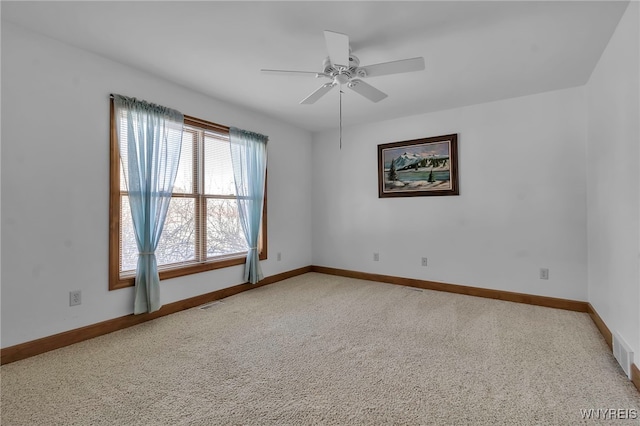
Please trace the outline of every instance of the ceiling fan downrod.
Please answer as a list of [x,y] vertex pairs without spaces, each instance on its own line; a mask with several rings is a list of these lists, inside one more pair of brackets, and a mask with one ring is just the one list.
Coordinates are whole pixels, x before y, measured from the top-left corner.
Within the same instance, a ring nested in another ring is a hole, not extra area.
[[340,88],[339,95],[339,147],[341,151],[342,145],[342,96],[343,92]]

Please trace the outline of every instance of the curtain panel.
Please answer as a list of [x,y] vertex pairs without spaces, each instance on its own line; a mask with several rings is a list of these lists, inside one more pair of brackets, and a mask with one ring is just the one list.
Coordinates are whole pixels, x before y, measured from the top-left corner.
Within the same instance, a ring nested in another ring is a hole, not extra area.
[[170,202],[180,158],[184,117],[179,111],[121,95],[113,95],[120,154],[139,254],[136,268],[134,313],[138,314],[157,311],[161,307],[159,277],[155,252],[162,233],[167,212]]
[[267,147],[268,137],[263,135],[231,127],[229,132],[231,155],[240,221],[249,247],[245,265],[244,276],[245,281],[255,284],[264,277],[259,263],[259,256],[258,245],[264,200],[267,157]]

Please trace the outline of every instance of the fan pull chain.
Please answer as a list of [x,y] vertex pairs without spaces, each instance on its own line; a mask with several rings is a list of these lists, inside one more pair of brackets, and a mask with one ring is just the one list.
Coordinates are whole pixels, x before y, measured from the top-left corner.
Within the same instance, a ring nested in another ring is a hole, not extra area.
[[339,122],[340,130],[339,129],[340,134],[339,137],[340,149],[341,151],[342,145],[342,92],[341,88],[339,92],[340,93],[339,97],[340,99],[339,112],[340,118]]

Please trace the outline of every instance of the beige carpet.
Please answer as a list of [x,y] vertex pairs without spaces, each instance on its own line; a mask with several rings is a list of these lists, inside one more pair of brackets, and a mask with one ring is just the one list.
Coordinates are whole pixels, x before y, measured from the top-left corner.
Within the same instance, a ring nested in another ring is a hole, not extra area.
[[[197,425],[257,424],[276,425],[330,424],[351,425],[396,424],[400,425],[533,424],[608,424],[608,421],[582,420],[580,409],[605,408],[640,410],[640,395],[623,374],[587,314],[431,291],[311,273],[221,300],[207,309],[196,308],[32,358],[1,367],[2,425]],[[623,424],[638,424],[637,420],[617,421]]]

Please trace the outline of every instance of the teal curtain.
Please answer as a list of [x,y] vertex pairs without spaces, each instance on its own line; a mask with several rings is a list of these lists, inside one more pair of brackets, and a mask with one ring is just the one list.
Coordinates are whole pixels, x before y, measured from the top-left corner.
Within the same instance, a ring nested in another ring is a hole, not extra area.
[[159,277],[155,253],[163,228],[180,159],[183,125],[183,114],[172,109],[119,95],[114,95],[114,109],[117,125],[120,153],[127,189],[139,255],[136,268],[134,314],[157,311],[161,307]]
[[240,221],[249,247],[245,265],[244,277],[245,281],[254,284],[261,280],[263,276],[259,261],[258,243],[263,210],[265,187],[267,155],[267,143],[268,139],[266,136],[232,127],[230,131],[230,147]]

